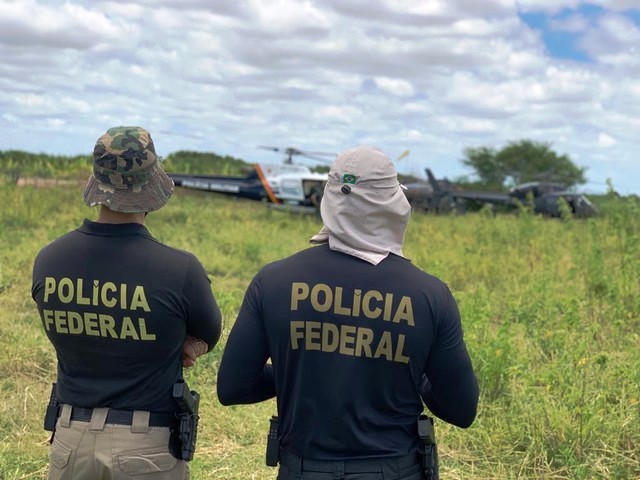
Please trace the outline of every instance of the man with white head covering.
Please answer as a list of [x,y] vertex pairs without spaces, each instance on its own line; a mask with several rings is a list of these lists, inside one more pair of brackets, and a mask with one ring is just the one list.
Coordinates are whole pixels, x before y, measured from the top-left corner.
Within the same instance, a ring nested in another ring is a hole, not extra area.
[[277,396],[279,423],[279,480],[290,479],[418,480],[426,477],[428,466],[422,466],[418,428],[424,401],[431,412],[443,420],[466,429],[477,415],[478,385],[463,338],[460,314],[451,292],[443,282],[419,270],[403,257],[402,246],[411,210],[392,162],[382,151],[369,147],[358,147],[339,154],[330,170],[321,205],[323,229],[311,239],[316,246],[264,267],[252,281],[230,335],[218,374],[218,397],[224,405],[259,402]]
[[403,192],[404,187],[398,182],[396,170],[387,156],[380,150],[369,147],[359,147],[342,153],[331,168],[321,204],[321,214],[324,224],[323,229],[311,239],[311,243],[319,244],[328,242],[332,250],[339,251],[355,256],[375,265],[379,263],[391,253],[401,256],[405,233],[411,212],[411,208]]
[[93,154],[93,172],[84,189],[84,201],[89,206],[100,206],[97,221],[85,220],[80,227],[55,240],[40,251],[33,266],[32,296],[38,307],[45,332],[56,350],[58,369],[53,401],[45,421],[45,428],[55,431],[49,454],[49,480],[69,480],[138,478],[152,480],[189,479],[188,455],[179,443],[178,401],[174,398],[175,385],[183,392],[182,367],[193,365],[197,357],[213,349],[221,334],[221,315],[205,269],[193,254],[167,246],[154,238],[144,224],[147,214],[163,207],[172,195],[173,183],[162,168],[149,132],[136,126],[112,127],[97,140]]

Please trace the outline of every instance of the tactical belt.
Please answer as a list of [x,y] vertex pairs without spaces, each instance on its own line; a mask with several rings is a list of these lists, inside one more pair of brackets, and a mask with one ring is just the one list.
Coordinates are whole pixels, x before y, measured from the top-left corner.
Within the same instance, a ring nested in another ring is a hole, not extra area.
[[[134,412],[126,410],[109,409],[107,415],[105,424],[132,425]],[[150,413],[148,425],[152,427],[170,427],[176,425],[176,417],[172,414]],[[90,422],[93,414],[93,409],[77,407],[73,407],[70,419],[76,421],[81,421]]]
[[420,465],[420,460],[416,453],[398,457],[390,457],[370,459],[338,460],[334,461],[330,460],[314,460],[302,458],[283,449],[280,449],[280,464],[295,471],[297,470],[309,472],[332,473],[338,471],[348,474],[359,473],[380,473],[392,466],[399,469],[406,469],[411,467]]

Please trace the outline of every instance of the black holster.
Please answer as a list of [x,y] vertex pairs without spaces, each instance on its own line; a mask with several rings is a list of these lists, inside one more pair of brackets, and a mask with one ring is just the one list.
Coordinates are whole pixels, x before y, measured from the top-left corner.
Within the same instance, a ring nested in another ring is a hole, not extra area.
[[266,465],[273,467],[277,466],[279,461],[279,450],[280,446],[279,437],[279,418],[276,416],[272,416],[270,420],[270,426],[268,435],[267,439],[266,454]]
[[193,457],[196,448],[197,432],[199,417],[198,413],[199,409],[199,394],[195,391],[189,390],[187,385],[183,380],[175,383],[173,390],[173,397],[179,408],[177,415],[178,422],[177,439],[178,446],[174,455],[178,458],[189,462]]
[[57,419],[59,414],[59,404],[57,400],[56,394],[57,388],[57,384],[53,382],[52,386],[49,402],[46,408],[44,420],[44,428],[46,431],[55,432]]
[[420,439],[420,443],[418,451],[422,460],[422,469],[425,480],[439,480],[439,472],[437,446],[434,427],[433,418],[424,415],[420,415],[418,422],[418,434]]

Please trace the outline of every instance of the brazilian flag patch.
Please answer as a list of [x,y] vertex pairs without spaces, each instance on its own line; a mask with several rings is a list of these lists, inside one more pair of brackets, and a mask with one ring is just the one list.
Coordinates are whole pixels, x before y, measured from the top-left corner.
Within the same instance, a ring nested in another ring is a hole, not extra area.
[[343,176],[342,181],[343,184],[351,184],[355,185],[357,181],[357,177],[355,175],[347,173],[346,172]]

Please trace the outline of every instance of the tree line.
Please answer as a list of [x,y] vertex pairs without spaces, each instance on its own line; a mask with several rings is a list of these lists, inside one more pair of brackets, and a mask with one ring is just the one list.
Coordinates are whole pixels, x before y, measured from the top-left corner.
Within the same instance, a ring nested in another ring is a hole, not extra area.
[[[540,142],[525,139],[511,142],[499,149],[486,146],[465,148],[462,163],[472,169],[477,180],[473,181],[459,179],[460,183],[473,185],[480,188],[503,190],[521,183],[533,181],[549,181],[561,183],[569,187],[585,183],[585,168],[577,167],[567,154],[560,155],[553,150],[550,143]],[[28,175],[49,177],[88,174],[91,167],[91,155],[60,156],[11,150],[0,152],[0,169],[5,175],[24,176]],[[189,151],[179,151],[168,155],[164,161],[165,170],[172,172],[219,175],[243,175],[250,165],[241,159],[209,153]],[[318,167],[316,171],[327,171],[328,167]]]
[[553,150],[550,143],[540,142],[525,139],[511,142],[499,149],[485,146],[465,148],[463,164],[473,169],[478,179],[476,185],[488,189],[504,189],[523,183],[536,181],[561,183],[568,187],[586,183],[585,168],[577,167],[567,154],[560,155]]

